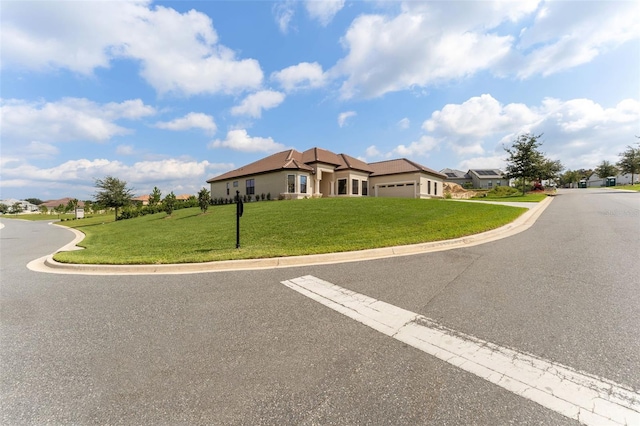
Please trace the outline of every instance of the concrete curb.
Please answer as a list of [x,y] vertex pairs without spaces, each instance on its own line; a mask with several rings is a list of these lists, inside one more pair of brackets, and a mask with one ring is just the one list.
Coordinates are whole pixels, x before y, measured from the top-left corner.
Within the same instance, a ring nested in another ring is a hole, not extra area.
[[[165,274],[181,274],[268,269],[330,264],[380,259],[391,257],[419,254],[469,247],[494,241],[514,235],[529,229],[552,201],[554,197],[548,197],[543,201],[536,203],[517,219],[510,223],[494,230],[455,239],[410,245],[345,252],[274,258],[220,261],[200,263],[146,265],[97,265],[67,264],[56,262],[51,254],[30,262],[27,266],[30,270],[47,273],[93,275],[142,275]],[[66,251],[81,249],[75,245],[84,238],[84,234],[74,229],[66,228],[76,233],[76,238],[58,251]]]

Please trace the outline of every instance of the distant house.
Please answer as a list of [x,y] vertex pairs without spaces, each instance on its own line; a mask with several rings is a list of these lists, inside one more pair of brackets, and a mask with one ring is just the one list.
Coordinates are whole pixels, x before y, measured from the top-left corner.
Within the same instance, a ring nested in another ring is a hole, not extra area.
[[489,189],[489,190],[498,186],[509,186],[509,181],[501,170],[497,169],[470,169],[468,173],[472,180],[473,188],[482,189]]
[[406,159],[393,160],[370,164],[345,154],[338,154],[316,147],[303,152],[292,149],[277,153],[237,169],[207,180],[210,185],[212,199],[233,198],[237,191],[242,195],[253,197],[268,193],[273,198],[299,199],[309,197],[337,197],[386,196],[419,198],[442,197],[442,185],[446,176]]
[[464,187],[472,187],[473,183],[471,176],[467,173],[459,170],[446,168],[440,171],[447,176],[447,182],[452,182]]
[[144,206],[150,205],[149,204],[150,195],[148,194],[144,195],[143,195],[136,197],[135,197],[130,200],[136,203],[140,203],[138,204]]
[[491,189],[497,186],[509,186],[509,180],[504,177],[504,173],[498,169],[469,169],[466,173],[459,170],[446,168],[440,171],[447,176],[447,182],[457,183],[462,186],[478,189]]
[[[587,187],[603,187],[607,186],[607,178],[600,178],[595,173],[586,181]],[[611,177],[615,178],[616,185],[624,185],[631,184],[632,174],[620,174]],[[640,175],[636,174],[635,173],[634,178],[637,183],[640,179]]]
[[23,200],[11,199],[6,199],[4,200],[0,200],[0,204],[3,204],[7,206],[11,209],[17,204],[20,205],[21,211],[18,213],[31,213],[38,212],[39,208],[38,206]]

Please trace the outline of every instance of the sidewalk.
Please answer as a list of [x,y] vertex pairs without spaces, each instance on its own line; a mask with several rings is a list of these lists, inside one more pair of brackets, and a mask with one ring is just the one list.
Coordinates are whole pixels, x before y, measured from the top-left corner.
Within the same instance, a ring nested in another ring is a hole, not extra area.
[[[236,260],[196,263],[149,265],[97,265],[63,264],[53,260],[53,254],[32,261],[26,266],[32,271],[48,273],[94,275],[142,275],[165,274],[185,274],[224,271],[235,271],[280,268],[330,264],[379,259],[391,257],[427,253],[469,247],[494,241],[511,236],[529,229],[552,201],[554,197],[549,197],[538,203],[510,203],[494,202],[503,205],[517,205],[530,209],[513,222],[499,228],[482,233],[450,240],[432,242],[410,245],[346,252],[276,258]],[[67,251],[80,249],[75,245],[84,238],[84,234],[67,227],[77,235],[73,241],[58,251]]]

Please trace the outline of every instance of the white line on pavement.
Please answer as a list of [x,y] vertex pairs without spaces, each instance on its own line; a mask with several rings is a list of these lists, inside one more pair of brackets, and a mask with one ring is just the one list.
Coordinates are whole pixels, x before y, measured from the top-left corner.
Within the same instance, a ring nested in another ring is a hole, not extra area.
[[423,316],[346,289],[312,276],[305,276],[281,282],[286,286],[345,315],[370,327],[506,389],[558,413],[587,425],[640,425],[640,394],[625,386],[528,354],[493,344],[447,328]]

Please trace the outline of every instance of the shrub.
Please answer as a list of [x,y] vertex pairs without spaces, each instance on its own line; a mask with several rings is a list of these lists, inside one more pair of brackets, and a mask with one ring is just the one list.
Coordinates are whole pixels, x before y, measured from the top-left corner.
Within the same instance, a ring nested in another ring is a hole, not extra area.
[[267,200],[270,201],[271,199],[271,194],[269,193],[267,193]]
[[498,186],[489,191],[488,190],[487,196],[494,197],[507,197],[519,194],[519,191],[515,188],[513,188],[509,186]]

